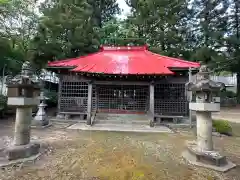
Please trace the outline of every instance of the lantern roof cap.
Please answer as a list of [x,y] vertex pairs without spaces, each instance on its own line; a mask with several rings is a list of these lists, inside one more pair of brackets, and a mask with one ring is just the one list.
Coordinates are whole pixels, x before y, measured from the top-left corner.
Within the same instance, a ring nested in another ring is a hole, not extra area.
[[186,87],[188,91],[199,92],[218,92],[225,88],[225,84],[224,83],[216,82],[210,79],[210,73],[209,69],[206,65],[202,65],[200,68],[198,73],[197,74],[196,83],[190,82],[186,84]]

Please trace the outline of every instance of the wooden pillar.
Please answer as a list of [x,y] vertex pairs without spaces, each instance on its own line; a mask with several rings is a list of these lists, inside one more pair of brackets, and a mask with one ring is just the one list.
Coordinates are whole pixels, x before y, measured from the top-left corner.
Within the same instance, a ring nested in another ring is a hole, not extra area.
[[[190,128],[192,128],[192,111],[193,110],[189,109],[189,116],[190,124]],[[193,69],[189,68],[189,74],[188,72],[189,78],[189,82],[190,82],[194,81],[192,79],[192,70]],[[188,95],[189,97],[189,102],[193,101],[192,100],[192,92],[190,91]]]
[[58,90],[58,103],[57,114],[58,112],[57,116],[60,117],[61,116],[60,113],[61,101],[62,87],[62,81],[63,83],[62,79],[62,75],[60,73],[59,75]]
[[150,122],[150,126],[153,127],[154,125],[154,113],[155,115],[154,110],[154,83],[151,83],[150,86],[150,90],[149,88],[150,92],[150,99],[149,97],[150,101],[150,105],[149,103],[150,110],[149,108],[150,112],[151,116],[152,116]]
[[150,99],[149,97],[150,101],[150,111],[154,116],[154,84],[150,84]]
[[95,106],[96,109],[96,113],[98,110],[99,96],[99,89],[97,85],[96,84],[96,88],[95,95],[96,100],[95,104],[96,102],[96,108]]
[[91,119],[92,105],[92,88],[93,90],[92,82],[89,82],[88,87],[88,96],[87,111],[87,125],[91,125]]

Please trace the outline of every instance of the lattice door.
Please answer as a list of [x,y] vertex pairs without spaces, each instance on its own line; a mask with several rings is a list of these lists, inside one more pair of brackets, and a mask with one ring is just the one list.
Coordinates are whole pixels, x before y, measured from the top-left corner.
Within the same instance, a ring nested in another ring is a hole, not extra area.
[[111,112],[116,111],[120,112],[121,111],[125,112],[129,111],[144,112],[148,110],[148,100],[149,90],[148,86],[127,85],[100,85],[97,87],[98,95],[98,109],[101,110]]
[[185,91],[185,84],[176,83],[172,83],[166,84],[162,83],[164,84],[156,84],[155,87],[155,108],[154,106],[155,112],[156,114],[167,115],[186,116],[188,115],[188,103]]

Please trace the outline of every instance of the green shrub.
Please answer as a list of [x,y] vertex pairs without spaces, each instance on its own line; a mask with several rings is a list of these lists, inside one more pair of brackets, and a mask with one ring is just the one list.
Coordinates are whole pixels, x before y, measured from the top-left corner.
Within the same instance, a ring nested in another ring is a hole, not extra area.
[[229,122],[225,120],[213,120],[213,127],[215,128],[216,132],[219,132],[220,134],[231,135],[232,133],[232,128]]
[[58,102],[58,93],[53,91],[45,91],[45,95],[48,99],[46,102],[48,106],[49,107],[53,107],[57,106]]
[[0,109],[5,109],[7,106],[7,96],[1,95],[0,96]]
[[3,95],[0,95],[0,117],[3,117],[7,109],[7,97]]
[[236,97],[236,93],[235,93],[231,91],[228,91],[224,90],[226,91],[221,91],[220,93],[220,97],[223,98],[232,98]]

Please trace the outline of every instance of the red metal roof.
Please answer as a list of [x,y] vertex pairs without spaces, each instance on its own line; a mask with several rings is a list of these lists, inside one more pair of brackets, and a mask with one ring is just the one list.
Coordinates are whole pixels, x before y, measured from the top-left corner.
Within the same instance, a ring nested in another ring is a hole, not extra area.
[[99,52],[84,56],[76,58],[65,60],[50,62],[48,64],[49,67],[75,67],[70,71],[79,72],[99,73],[112,74],[175,74],[167,68],[197,68],[201,65],[199,63],[186,61],[180,59],[168,57],[153,53],[147,50],[147,46],[135,47],[117,47],[103,46]]

